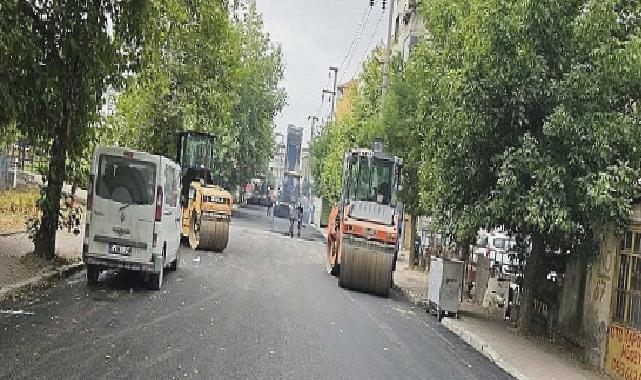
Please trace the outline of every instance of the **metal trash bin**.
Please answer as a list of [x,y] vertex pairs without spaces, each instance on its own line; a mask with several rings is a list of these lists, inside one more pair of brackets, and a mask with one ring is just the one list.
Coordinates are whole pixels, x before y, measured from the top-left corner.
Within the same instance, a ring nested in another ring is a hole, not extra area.
[[428,285],[428,306],[426,311],[431,314],[436,315],[440,322],[445,314],[458,316],[461,300],[465,261],[453,260],[431,257]]

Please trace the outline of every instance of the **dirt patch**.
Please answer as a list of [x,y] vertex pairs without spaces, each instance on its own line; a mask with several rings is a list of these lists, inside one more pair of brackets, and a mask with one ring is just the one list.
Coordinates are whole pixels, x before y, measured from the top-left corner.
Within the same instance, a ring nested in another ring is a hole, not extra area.
[[53,261],[46,260],[33,254],[33,243],[25,233],[8,236],[0,237],[0,287],[11,285],[31,278],[60,266],[80,262],[82,253],[82,243],[84,231],[77,235],[63,231],[58,231],[57,235],[56,250],[56,259]]
[[29,254],[22,257],[8,256],[0,256],[0,288],[17,283],[47,272],[55,267],[55,264],[47,260],[45,260],[33,254]]

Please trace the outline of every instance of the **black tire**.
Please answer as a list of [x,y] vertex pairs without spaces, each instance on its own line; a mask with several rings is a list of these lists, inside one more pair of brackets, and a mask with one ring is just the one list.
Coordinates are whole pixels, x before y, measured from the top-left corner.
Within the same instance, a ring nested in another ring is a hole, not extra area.
[[101,271],[100,267],[91,264],[87,264],[86,267],[86,271],[87,281],[88,285],[95,285],[98,283],[99,275]]
[[166,248],[163,248],[162,263],[160,267],[160,272],[150,274],[148,280],[148,287],[153,290],[161,290],[164,277],[164,269],[166,257]]
[[177,271],[179,267],[179,264],[181,249],[179,246],[176,253],[176,257],[174,261],[172,261],[169,267],[170,271]]
[[164,276],[164,268],[162,265],[159,273],[153,273],[149,275],[148,287],[152,290],[161,290]]
[[198,250],[200,247],[200,226],[197,226],[197,214],[194,210],[190,219],[189,236],[189,246],[194,250]]

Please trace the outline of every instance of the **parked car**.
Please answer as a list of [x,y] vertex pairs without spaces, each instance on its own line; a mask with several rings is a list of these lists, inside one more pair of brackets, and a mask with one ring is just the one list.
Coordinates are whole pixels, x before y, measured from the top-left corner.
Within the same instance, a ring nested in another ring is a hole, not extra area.
[[144,272],[151,288],[160,290],[163,280],[164,269],[177,270],[180,256],[181,209],[179,200],[180,194],[180,166],[168,158],[122,148],[97,147],[94,155],[89,183],[87,202],[87,221],[83,246],[83,258],[87,268],[87,279],[90,284],[97,282],[100,272],[105,269],[124,269]]

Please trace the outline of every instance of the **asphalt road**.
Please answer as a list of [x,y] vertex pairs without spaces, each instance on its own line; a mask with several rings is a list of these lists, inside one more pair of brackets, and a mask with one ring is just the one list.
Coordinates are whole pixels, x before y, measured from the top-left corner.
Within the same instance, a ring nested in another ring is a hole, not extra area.
[[309,228],[304,229],[302,239],[285,237],[287,222],[264,216],[264,208],[240,208],[233,218],[229,248],[220,254],[183,249],[180,271],[166,275],[162,292],[146,290],[139,275],[127,273],[104,273],[98,287],[87,287],[83,272],[19,301],[0,303],[0,310],[22,310],[30,314],[14,315],[0,314],[0,378],[23,379],[171,379],[175,378],[234,379],[510,379],[508,375],[446,330],[423,311],[400,299],[387,299],[338,288],[336,279],[326,274],[323,259],[325,249],[320,235]]

